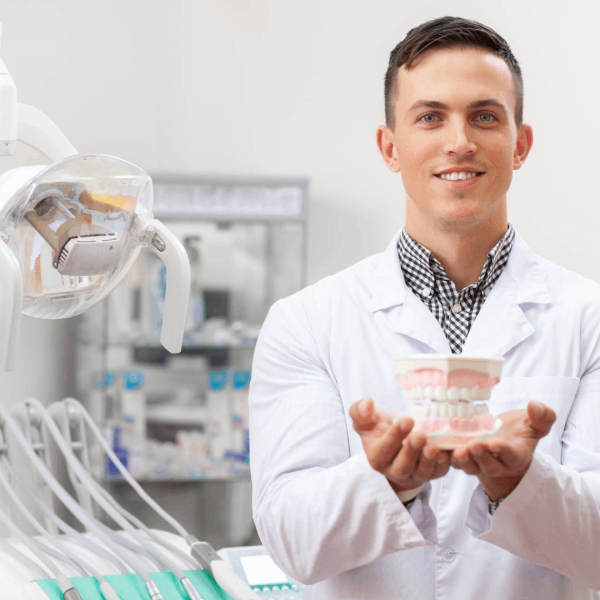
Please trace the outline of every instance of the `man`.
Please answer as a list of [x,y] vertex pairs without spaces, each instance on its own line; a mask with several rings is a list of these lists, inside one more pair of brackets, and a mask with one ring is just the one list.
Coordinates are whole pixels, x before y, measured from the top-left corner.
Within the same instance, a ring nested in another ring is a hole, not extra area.
[[[398,599],[564,599],[576,588],[600,589],[600,304],[600,286],[535,255],[507,221],[506,195],[514,171],[522,166],[534,141],[531,127],[522,122],[523,90],[521,71],[505,40],[485,25],[448,16],[418,26],[392,51],[386,81],[386,125],[377,130],[377,144],[387,167],[401,174],[406,194],[406,227],[395,236],[388,249],[273,305],[256,348],[250,397],[250,420],[254,518],[263,544],[282,569],[307,585],[305,600]],[[489,410],[504,420],[505,439],[473,442],[452,452],[443,451],[413,430],[413,420],[406,416],[407,401],[393,375],[392,357],[408,353],[452,353],[505,357],[501,383],[494,389]]]

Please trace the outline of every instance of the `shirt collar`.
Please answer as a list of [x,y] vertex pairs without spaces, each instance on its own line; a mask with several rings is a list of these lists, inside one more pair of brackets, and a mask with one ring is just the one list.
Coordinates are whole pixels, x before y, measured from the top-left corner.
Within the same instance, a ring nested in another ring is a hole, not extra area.
[[506,265],[507,259],[512,249],[515,237],[515,229],[509,224],[506,232],[503,236],[489,253],[477,283],[486,284],[492,283],[496,281]]
[[[442,265],[432,254],[429,250],[409,236],[403,227],[397,244],[398,254],[407,285],[413,289],[423,287],[423,283],[429,284],[431,288],[435,288],[435,272],[442,278],[448,278]],[[505,266],[515,238],[515,229],[509,224],[506,232],[493,248],[488,252],[488,256],[484,264],[480,275],[475,285],[476,287],[493,285],[500,275]],[[418,280],[414,276],[415,271],[419,273]]]
[[[405,281],[398,256],[398,244],[402,231],[398,231],[391,240],[385,251],[366,260],[362,268],[366,284],[370,289],[371,298],[368,306],[372,312],[389,309],[405,303],[409,289]],[[543,304],[550,304],[552,299],[540,265],[540,259],[515,230],[514,244],[510,253],[508,263],[503,272],[504,276],[507,280],[507,284],[502,291],[518,305],[526,303]]]

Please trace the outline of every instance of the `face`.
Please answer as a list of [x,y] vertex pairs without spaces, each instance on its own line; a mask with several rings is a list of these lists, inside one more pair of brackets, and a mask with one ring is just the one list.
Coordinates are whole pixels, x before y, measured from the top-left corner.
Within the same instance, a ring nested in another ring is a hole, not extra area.
[[[398,73],[398,90],[395,101],[395,125],[393,130],[383,126],[378,129],[377,138],[379,148],[387,165],[392,171],[401,173],[407,196],[407,229],[410,221],[438,230],[488,226],[495,220],[506,219],[506,194],[511,182],[513,170],[520,169],[532,144],[531,126],[524,124],[518,131],[514,120],[516,93],[508,65],[499,57],[490,52],[476,48],[453,48],[430,51],[421,56],[408,72],[403,66]],[[467,172],[468,180],[446,180],[439,175],[448,171]]]

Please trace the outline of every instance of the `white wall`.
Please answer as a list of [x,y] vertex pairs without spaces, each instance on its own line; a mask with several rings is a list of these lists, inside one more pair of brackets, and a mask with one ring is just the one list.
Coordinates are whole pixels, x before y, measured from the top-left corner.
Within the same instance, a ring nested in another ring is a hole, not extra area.
[[[596,176],[600,130],[596,101],[600,94],[596,22],[600,10],[596,3],[580,0],[550,6],[545,2],[508,0],[493,4],[470,0],[448,2],[381,0],[365,2],[342,0],[106,0],[101,3],[77,0],[2,0],[0,18],[3,25],[2,56],[17,82],[20,101],[35,105],[54,119],[81,152],[107,152],[132,161],[152,172],[305,175],[311,178],[308,274],[310,283],[386,246],[393,233],[403,225],[404,197],[400,175],[393,175],[384,168],[375,145],[375,128],[383,120],[382,84],[390,50],[413,27],[426,20],[448,14],[479,20],[495,28],[510,44],[523,69],[525,85],[525,121],[534,126],[534,147],[523,170],[516,172],[509,196],[510,219],[535,250],[558,263],[599,279],[597,227],[600,222],[600,198]],[[55,347],[65,324],[26,324],[19,366],[21,391],[60,394],[67,384],[46,377],[59,371],[59,359],[37,349]]]

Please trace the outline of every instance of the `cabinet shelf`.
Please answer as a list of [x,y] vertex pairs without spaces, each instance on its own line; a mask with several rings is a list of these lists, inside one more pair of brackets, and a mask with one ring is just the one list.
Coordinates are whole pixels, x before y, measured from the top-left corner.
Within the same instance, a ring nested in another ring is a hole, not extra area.
[[[186,478],[182,477],[150,477],[144,476],[135,480],[141,485],[152,484],[162,484],[164,483],[176,485],[190,484],[210,482],[230,482],[250,480],[250,473],[245,473],[233,474],[222,476],[214,475],[210,475]],[[130,485],[123,477],[103,477],[101,483],[105,485],[108,484],[124,485],[128,486]]]

